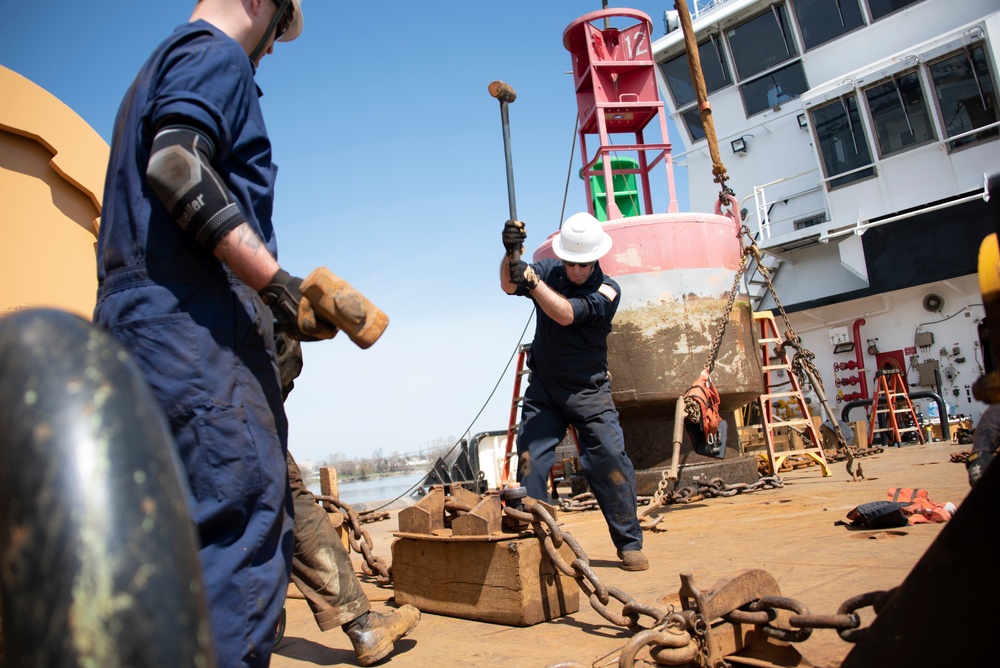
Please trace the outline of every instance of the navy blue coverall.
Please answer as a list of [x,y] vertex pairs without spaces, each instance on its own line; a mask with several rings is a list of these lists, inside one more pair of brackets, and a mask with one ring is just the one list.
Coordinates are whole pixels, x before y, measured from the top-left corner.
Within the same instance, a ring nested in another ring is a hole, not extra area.
[[190,490],[190,512],[196,524],[214,644],[219,666],[267,666],[287,587],[292,547],[291,499],[286,468],[287,426],[277,368],[271,312],[255,292],[180,227],[148,184],[145,174],[153,139],[159,123],[168,117],[194,124],[216,144],[213,167],[223,179],[246,220],[276,258],[277,248],[271,217],[276,168],[258,100],[253,67],[241,45],[204,21],[179,26],[150,56],[124,98],[115,121],[98,241],[98,296],[93,320],[109,329],[135,357],[169,421]]
[[[568,424],[575,426],[580,444],[580,461],[583,472],[607,522],[613,543],[619,551],[639,550],[642,546],[642,534],[636,513],[637,499],[634,467],[625,451],[623,435],[612,399],[607,366],[607,337],[612,328],[612,320],[620,301],[620,289],[617,283],[603,273],[597,261],[587,282],[579,286],[571,282],[561,261],[547,258],[531,265],[540,279],[571,303],[575,320],[568,326],[559,325],[540,308],[536,308],[536,330],[526,359],[531,375],[522,407],[522,419],[517,438],[518,478],[531,497],[542,500],[549,499],[547,486],[557,447],[566,435]],[[610,286],[616,295],[613,301],[597,291],[604,284]],[[522,286],[516,293],[531,296]]]

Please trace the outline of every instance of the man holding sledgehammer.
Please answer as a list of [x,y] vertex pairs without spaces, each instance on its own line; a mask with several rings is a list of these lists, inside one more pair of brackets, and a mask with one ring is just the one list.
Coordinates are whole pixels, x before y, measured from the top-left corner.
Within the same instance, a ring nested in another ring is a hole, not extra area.
[[[168,420],[188,484],[188,506],[200,543],[199,554],[215,652],[220,667],[267,666],[287,589],[292,556],[292,504],[286,464],[287,426],[274,346],[274,328],[302,341],[329,339],[341,329],[362,348],[371,345],[388,325],[385,314],[323,267],[301,281],[279,266],[273,212],[276,173],[255,79],[256,69],[277,43],[293,41],[303,30],[301,0],[198,0],[188,22],[167,35],[143,65],[121,104],[114,126],[97,247],[98,292],[93,321],[107,328],[132,354]],[[393,635],[400,624],[360,611],[354,620],[342,620],[361,633],[390,623]]]
[[501,233],[505,254],[500,266],[500,283],[504,293],[529,297],[536,305],[536,331],[526,359],[532,376],[525,392],[517,440],[519,482],[533,499],[548,501],[548,484],[556,449],[572,425],[579,441],[581,466],[607,524],[624,571],[645,571],[650,565],[641,550],[643,538],[637,514],[637,493],[634,467],[624,448],[624,439],[609,387],[607,340],[620,299],[620,288],[615,281],[603,273],[598,260],[611,249],[612,239],[590,213],[577,213],[566,220],[551,246],[559,260],[548,259],[529,265],[521,259],[527,232],[524,223],[517,220],[509,125],[508,106],[517,98],[514,89],[500,80],[489,84],[489,93],[499,101],[504,144],[510,217]]
[[519,258],[526,235],[524,222],[508,220],[501,235],[506,253],[500,267],[500,282],[504,293],[529,297],[536,305],[536,330],[526,360],[532,376],[524,395],[522,417],[517,438],[518,480],[532,498],[548,501],[547,486],[557,447],[572,424],[579,440],[581,467],[607,523],[624,571],[645,571],[650,565],[641,550],[643,538],[637,514],[637,494],[634,468],[626,452],[617,411],[612,400],[607,365],[607,339],[620,299],[620,286],[602,271],[598,260],[609,251],[612,241],[597,219],[585,212],[568,217],[551,246],[558,259],[547,259],[529,265]]

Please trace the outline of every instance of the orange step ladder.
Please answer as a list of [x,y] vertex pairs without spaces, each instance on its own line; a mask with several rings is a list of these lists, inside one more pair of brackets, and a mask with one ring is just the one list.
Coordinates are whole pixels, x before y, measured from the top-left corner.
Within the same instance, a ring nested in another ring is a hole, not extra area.
[[[824,477],[830,477],[832,473],[826,460],[821,437],[811,417],[798,380],[791,367],[787,352],[782,345],[783,339],[779,337],[774,317],[770,311],[752,314],[754,321],[760,325],[758,342],[761,350],[761,366],[763,374],[764,391],[758,399],[761,411],[762,429],[768,452],[768,460],[772,475],[776,475],[787,456],[800,454],[810,457],[820,465]],[[798,449],[792,449],[775,452],[774,433],[778,427],[797,428],[806,433],[814,445]],[[781,421],[775,414],[774,404],[778,401],[797,406],[800,417]],[[790,385],[790,391],[773,391],[784,385]],[[772,378],[772,374],[786,377],[788,381]]]
[[[518,355],[515,370],[515,376],[503,462],[500,485],[501,489],[506,488],[511,481],[510,463],[517,455],[514,445],[515,440],[520,424],[519,416],[524,400],[524,394],[522,390],[522,378],[530,375],[530,371],[526,366],[526,356],[531,344],[521,344],[518,350]],[[575,446],[579,456],[580,446],[576,431],[572,425],[568,427],[568,437]],[[557,484],[554,478],[554,473],[550,473],[550,483],[552,491],[555,492]]]
[[[875,372],[876,390],[873,397],[869,420],[869,448],[873,444],[876,433],[888,433],[892,439],[892,444],[899,446],[902,442],[901,433],[915,432],[921,444],[925,442],[921,428],[907,390],[906,384],[899,370],[888,369]],[[910,426],[902,426],[900,417],[910,419]],[[884,416],[884,427],[879,427],[879,416]]]
[[518,418],[524,397],[521,391],[522,379],[531,372],[526,366],[526,357],[530,344],[523,344],[519,346],[515,372],[513,394],[510,408],[509,419],[500,484],[501,489],[507,488],[510,477],[510,468],[511,460],[517,456],[513,446],[520,422]]

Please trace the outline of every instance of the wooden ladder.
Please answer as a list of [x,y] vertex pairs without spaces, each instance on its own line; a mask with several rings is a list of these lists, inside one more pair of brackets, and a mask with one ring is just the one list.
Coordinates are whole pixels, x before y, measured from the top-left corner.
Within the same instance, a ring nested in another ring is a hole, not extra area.
[[[876,390],[872,402],[869,419],[869,448],[873,444],[876,433],[889,433],[893,439],[892,444],[899,446],[902,442],[901,433],[915,432],[921,444],[924,443],[924,436],[908,393],[905,381],[899,371],[888,369],[876,372],[875,377]],[[899,416],[909,417],[911,426],[902,426]],[[879,427],[879,415],[884,416],[885,427]],[[880,403],[884,403],[884,407],[880,407]]]
[[[820,465],[824,477],[830,477],[832,473],[826,460],[820,435],[811,417],[798,380],[792,370],[788,355],[782,344],[783,340],[778,334],[774,316],[770,311],[753,313],[754,320],[760,326],[758,342],[761,350],[761,363],[764,391],[758,399],[761,411],[762,429],[767,449],[771,475],[776,475],[784,459],[791,455],[800,454],[810,457]],[[798,428],[806,432],[813,445],[792,450],[792,441],[789,437],[789,449],[779,453],[775,451],[774,432],[778,427]],[[774,411],[774,402],[782,400],[797,407],[802,417],[785,420],[778,419]],[[782,374],[787,377],[787,381],[772,380],[772,374]],[[792,388],[788,391],[771,391],[780,386],[788,384]]]

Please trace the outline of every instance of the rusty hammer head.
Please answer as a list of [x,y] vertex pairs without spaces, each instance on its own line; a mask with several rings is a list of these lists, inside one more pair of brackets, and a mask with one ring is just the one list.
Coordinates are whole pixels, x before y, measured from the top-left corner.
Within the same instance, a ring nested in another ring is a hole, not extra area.
[[492,96],[502,102],[511,103],[515,101],[516,97],[516,93],[514,89],[504,82],[498,80],[490,83],[488,88],[491,95]]

